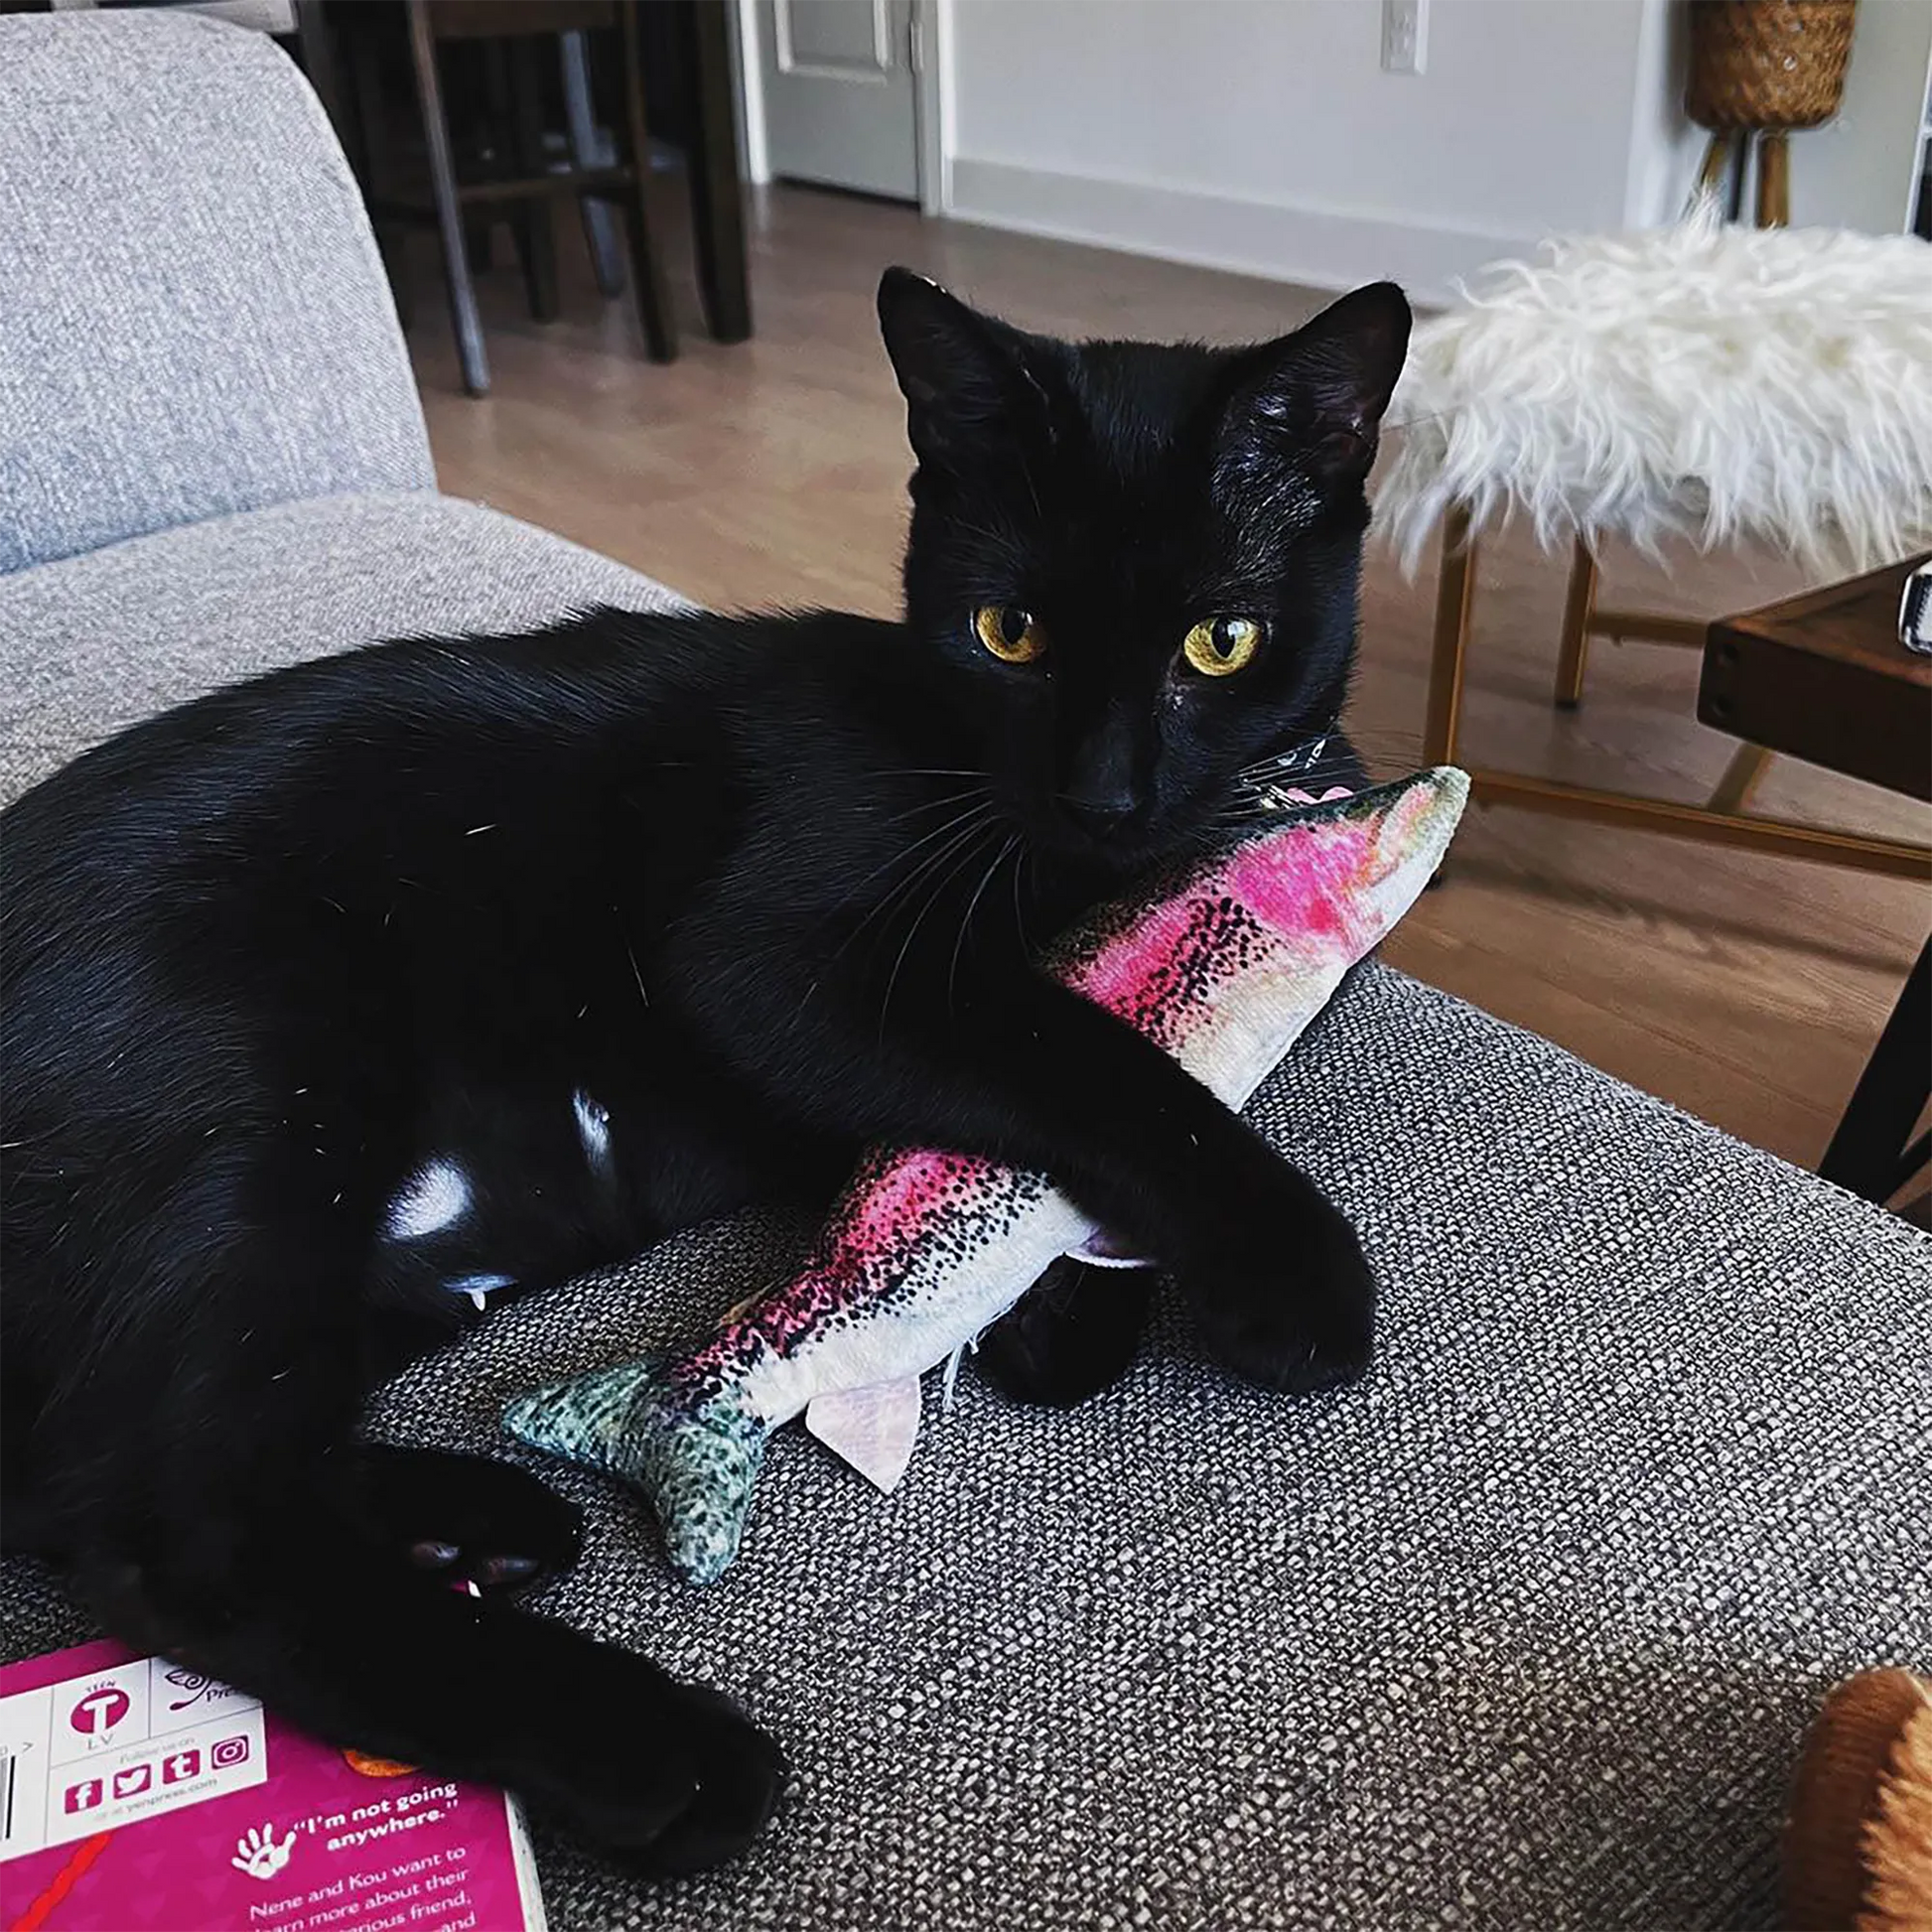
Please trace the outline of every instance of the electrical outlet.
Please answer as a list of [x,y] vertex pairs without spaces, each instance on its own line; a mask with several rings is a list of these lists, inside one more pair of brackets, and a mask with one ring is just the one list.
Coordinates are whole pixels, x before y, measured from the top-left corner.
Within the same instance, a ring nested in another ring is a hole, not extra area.
[[1387,72],[1420,75],[1426,69],[1429,0],[1383,0],[1381,66]]

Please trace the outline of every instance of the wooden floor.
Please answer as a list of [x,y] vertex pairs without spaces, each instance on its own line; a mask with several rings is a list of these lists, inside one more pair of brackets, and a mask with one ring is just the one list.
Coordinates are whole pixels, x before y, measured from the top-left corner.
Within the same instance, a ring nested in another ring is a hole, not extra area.
[[[561,323],[531,324],[509,267],[483,279],[495,388],[483,402],[461,395],[431,255],[417,258],[414,345],[443,486],[546,525],[718,606],[834,604],[877,615],[895,613],[907,463],[900,404],[877,338],[872,293],[882,266],[906,261],[1026,326],[1057,333],[1245,341],[1293,327],[1320,298],[1289,287],[918,217],[913,210],[796,190],[761,195],[753,230],[756,341],[725,349],[705,338],[681,252],[673,278],[686,345],[667,368],[641,360],[626,303],[602,305],[581,268]],[[1814,1164],[1932,916],[1923,887],[1493,809],[1464,827],[1449,885],[1426,897],[1388,947],[1395,963],[1790,1160]],[[1599,647],[1584,709],[1561,716],[1548,703],[1564,566],[1514,539],[1490,546],[1481,573],[1467,739],[1469,756],[1610,786],[1700,798],[1723,771],[1730,743],[1693,722],[1697,653],[1652,646]],[[1426,679],[1430,593],[1376,554],[1367,578],[1355,729],[1374,765],[1391,774],[1416,762]],[[1609,598],[1704,616],[1769,601],[1797,586],[1790,568],[1764,560],[1678,560],[1673,569],[1617,558],[1606,581]],[[1774,766],[1760,804],[1802,817],[1926,837],[1922,807],[1785,760]]]

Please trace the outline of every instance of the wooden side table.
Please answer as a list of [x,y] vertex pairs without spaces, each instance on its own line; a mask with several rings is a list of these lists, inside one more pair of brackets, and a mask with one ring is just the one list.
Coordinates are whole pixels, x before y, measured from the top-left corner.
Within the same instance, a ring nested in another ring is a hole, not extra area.
[[[1897,617],[1905,578],[1921,558],[1712,624],[1706,645],[1699,703],[1701,721],[1759,746],[1932,802],[1932,658],[1907,651],[1897,638]],[[1932,1134],[1907,1143],[1932,1090],[1932,942],[1921,952],[1820,1167],[1822,1175],[1879,1203],[1899,1192],[1932,1154]]]

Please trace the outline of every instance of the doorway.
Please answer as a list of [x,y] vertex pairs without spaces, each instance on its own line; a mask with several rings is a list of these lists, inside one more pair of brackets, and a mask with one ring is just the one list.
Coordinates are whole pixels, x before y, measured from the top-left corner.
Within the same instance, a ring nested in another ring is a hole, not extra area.
[[929,0],[752,0],[740,8],[748,144],[756,175],[830,187],[922,206],[930,212],[939,207],[938,55]]

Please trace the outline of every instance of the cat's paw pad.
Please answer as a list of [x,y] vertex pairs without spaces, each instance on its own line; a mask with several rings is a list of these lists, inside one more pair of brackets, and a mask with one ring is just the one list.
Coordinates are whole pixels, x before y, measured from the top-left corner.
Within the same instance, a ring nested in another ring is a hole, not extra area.
[[395,1465],[393,1490],[383,1507],[403,1543],[411,1566],[488,1590],[525,1587],[571,1570],[579,1558],[583,1512],[524,1469],[485,1458],[449,1456]]

